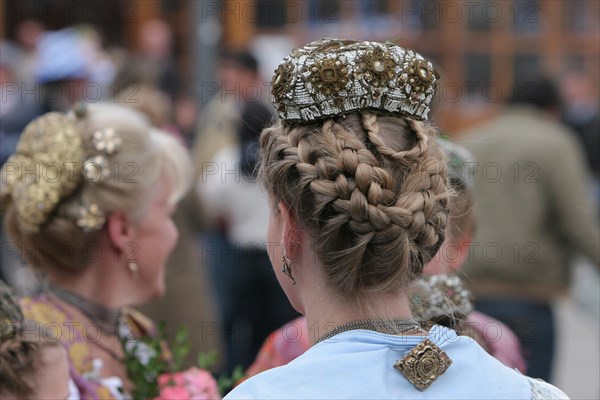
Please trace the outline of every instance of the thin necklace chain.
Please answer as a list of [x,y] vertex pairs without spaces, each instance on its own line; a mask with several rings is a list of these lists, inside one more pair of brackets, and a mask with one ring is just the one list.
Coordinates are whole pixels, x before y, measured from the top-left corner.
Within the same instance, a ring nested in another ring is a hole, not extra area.
[[[100,329],[112,335],[115,334],[120,342],[121,311],[113,310],[91,302],[69,291],[51,286],[49,288],[50,293],[59,299],[64,301],[79,310],[93,322],[98,323]],[[115,360],[119,362],[123,362],[123,358],[119,356],[116,352],[103,344],[98,340],[93,340],[91,343],[101,349]]]
[[407,320],[397,319],[387,320],[380,319],[376,320],[366,320],[350,322],[339,326],[326,333],[318,339],[317,343],[324,341],[342,332],[361,329],[374,331],[386,334],[396,334],[405,333],[413,330],[417,331],[421,329],[421,325],[415,320]]
[[111,309],[92,302],[70,291],[52,286],[49,288],[50,292],[58,298],[78,309],[92,321],[92,322],[97,323],[101,330],[112,335],[113,334],[117,334],[120,326],[121,314],[121,309]]

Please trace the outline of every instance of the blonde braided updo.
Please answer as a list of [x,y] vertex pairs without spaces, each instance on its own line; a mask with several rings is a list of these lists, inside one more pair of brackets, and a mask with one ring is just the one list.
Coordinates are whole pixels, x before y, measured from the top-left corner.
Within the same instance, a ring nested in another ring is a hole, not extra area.
[[435,130],[425,123],[403,116],[379,115],[373,112],[357,112],[345,116],[305,125],[289,125],[279,122],[263,131],[261,138],[261,178],[274,203],[284,202],[309,233],[314,249],[330,285],[342,295],[352,297],[372,293],[391,293],[403,287],[421,273],[424,264],[434,256],[444,240],[444,233],[448,212],[447,172],[442,153],[434,139]]

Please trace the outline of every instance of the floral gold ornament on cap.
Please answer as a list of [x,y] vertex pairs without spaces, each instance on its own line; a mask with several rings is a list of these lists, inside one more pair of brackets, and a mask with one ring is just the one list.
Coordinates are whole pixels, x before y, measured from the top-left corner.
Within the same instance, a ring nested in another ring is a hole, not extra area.
[[443,350],[442,350],[429,339],[425,339],[413,349],[403,358],[394,364],[394,368],[401,372],[416,388],[422,391],[426,389],[445,372],[452,363],[452,361]]
[[272,82],[273,103],[282,121],[289,124],[312,123],[326,118],[350,113],[359,110],[371,110],[385,114],[406,116],[418,120],[426,120],[428,115],[439,77],[430,62],[417,53],[389,42],[384,43],[363,41],[353,41],[327,38],[312,42],[301,48],[295,50],[283,60],[276,70]]

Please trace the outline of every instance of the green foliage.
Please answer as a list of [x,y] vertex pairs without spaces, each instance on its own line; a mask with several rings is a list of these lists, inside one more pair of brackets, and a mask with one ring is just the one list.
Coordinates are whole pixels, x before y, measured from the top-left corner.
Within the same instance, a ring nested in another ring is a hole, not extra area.
[[189,333],[188,329],[184,326],[180,326],[177,332],[175,337],[174,342],[171,347],[173,358],[173,371],[180,371],[184,362],[185,358],[189,352],[191,348],[189,337]]
[[[163,347],[161,343],[162,339],[145,336],[136,340],[126,339],[122,342],[125,355],[124,362],[128,376],[135,388],[131,396],[135,399],[145,399],[157,397],[159,393],[157,379],[160,374],[169,371],[170,364],[168,360],[163,357]],[[142,353],[146,353],[148,357],[143,356]]]
[[220,393],[225,393],[231,389],[239,380],[243,378],[244,374],[242,366],[238,365],[234,369],[230,378],[224,375],[219,378],[217,382]]
[[[184,326],[179,327],[172,344],[168,347],[171,357],[165,356],[166,343],[165,336],[165,326],[162,322],[158,327],[158,333],[155,337],[145,336],[138,339],[122,338],[122,344],[125,355],[124,362],[128,376],[135,388],[132,394],[133,399],[143,399],[154,398],[159,395],[158,378],[162,373],[172,373],[181,371],[185,359],[191,348],[188,329]],[[230,377],[223,375],[217,381],[220,393],[224,393],[232,388],[244,376],[242,366],[237,366]],[[213,350],[207,353],[200,353],[197,358],[198,367],[205,370],[210,370],[218,362],[219,356],[217,351]]]

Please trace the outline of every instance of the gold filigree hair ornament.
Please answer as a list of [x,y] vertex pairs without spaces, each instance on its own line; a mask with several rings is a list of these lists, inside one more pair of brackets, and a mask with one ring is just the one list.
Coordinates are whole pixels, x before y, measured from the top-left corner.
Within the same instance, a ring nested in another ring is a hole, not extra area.
[[439,77],[432,64],[417,53],[390,42],[383,43],[363,41],[353,41],[327,38],[312,42],[301,48],[295,50],[283,60],[276,70],[272,82],[273,103],[282,121],[288,124],[306,124],[330,117],[343,115],[359,110],[370,110],[385,114],[406,116],[418,120],[426,120],[428,115]]
[[[26,233],[37,233],[42,225],[47,222],[61,200],[71,195],[85,180],[92,184],[100,182],[110,176],[108,156],[115,154],[122,143],[121,139],[111,127],[94,132],[92,142],[93,154],[87,154],[80,134],[77,130],[75,118],[84,118],[87,112],[85,105],[80,103],[74,110],[73,115],[55,112],[47,113],[28,124],[20,138],[16,151],[2,167],[0,193],[3,213],[11,204],[15,207],[20,229]],[[78,216],[77,225],[85,230],[100,229],[105,219],[99,207],[94,204],[83,204],[82,207],[88,211]],[[96,223],[89,223],[89,214],[95,216]],[[80,224],[83,217],[87,222]]]

